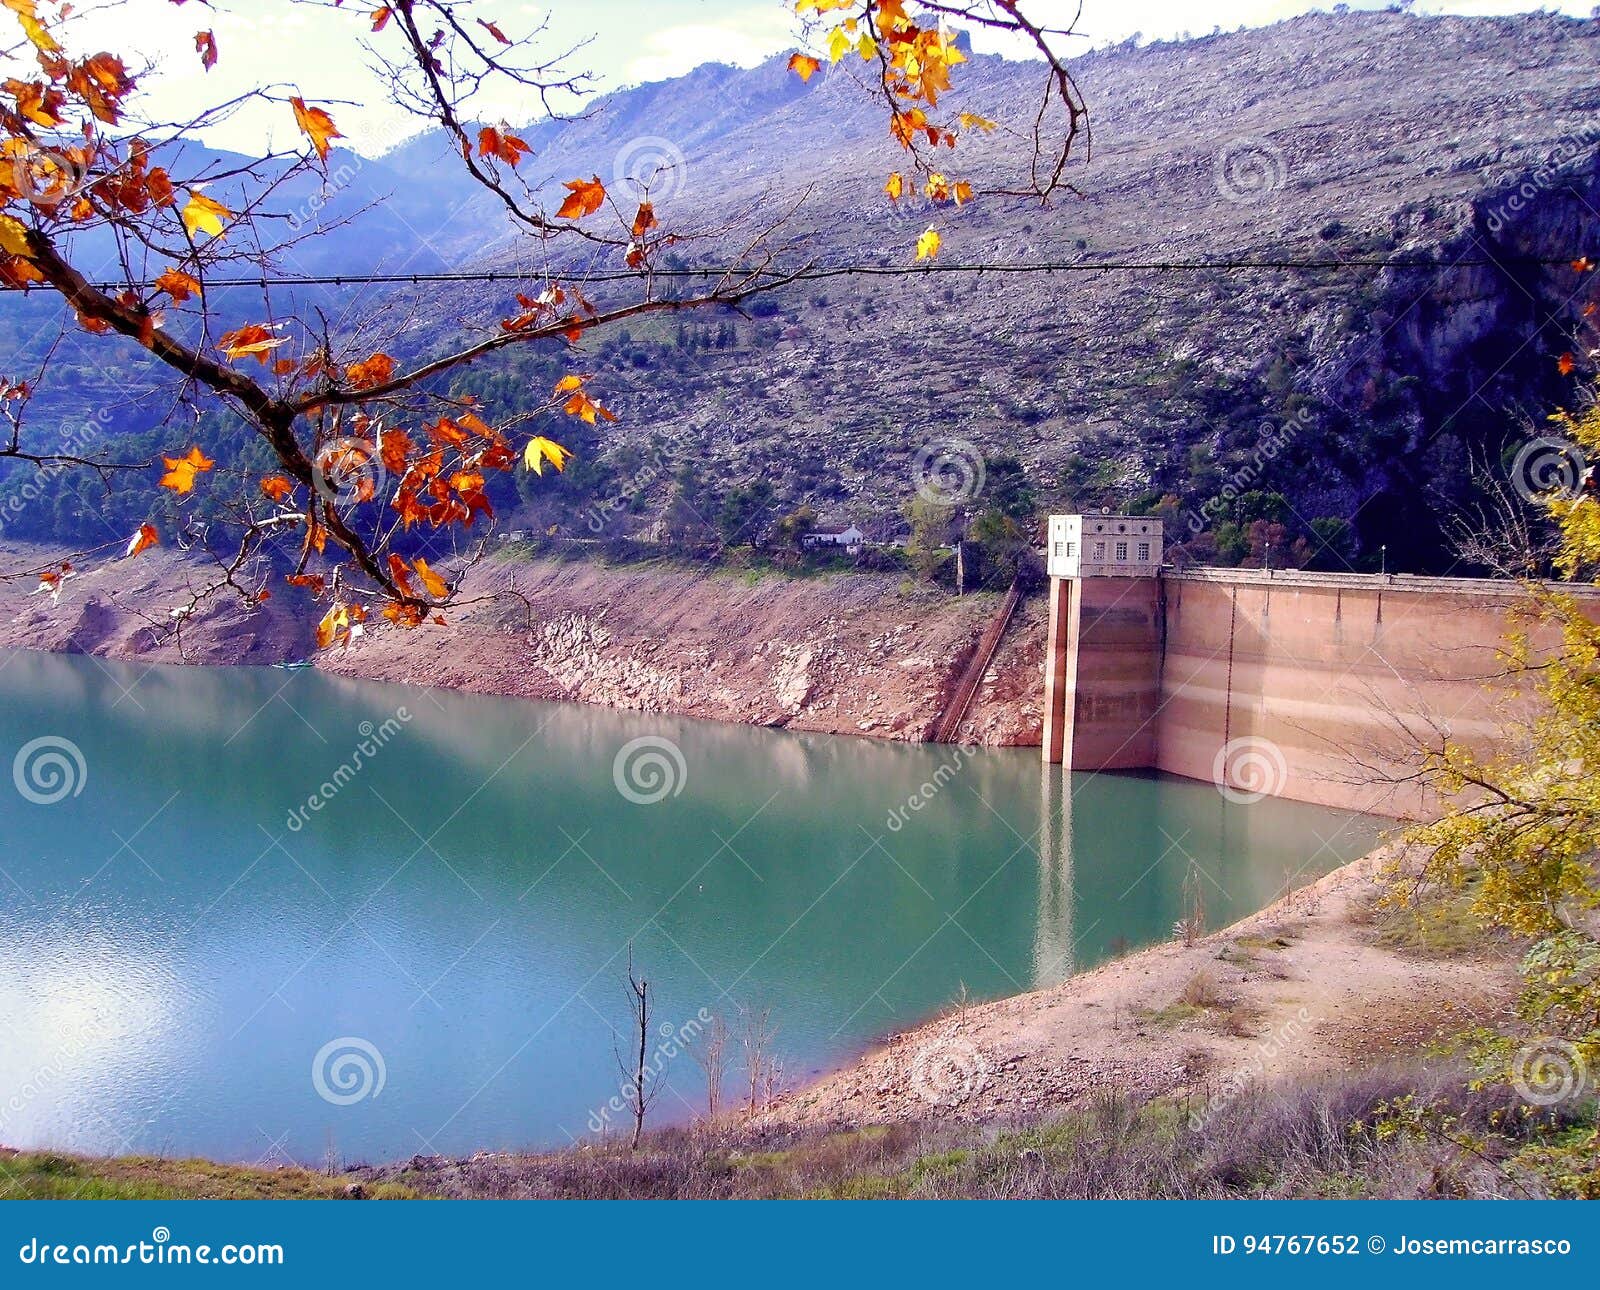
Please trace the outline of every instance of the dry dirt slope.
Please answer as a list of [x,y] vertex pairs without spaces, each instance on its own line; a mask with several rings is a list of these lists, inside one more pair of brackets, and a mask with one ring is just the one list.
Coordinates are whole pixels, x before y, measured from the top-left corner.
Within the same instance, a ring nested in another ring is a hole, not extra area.
[[763,1118],[772,1122],[859,1124],[948,1117],[977,1121],[1022,1119],[1078,1104],[1097,1090],[1112,1089],[1135,1098],[1184,1093],[1198,1112],[1259,1082],[1362,1068],[1389,1058],[1410,1057],[1471,1027],[1506,1019],[1517,987],[1516,955],[1509,946],[1475,933],[1440,952],[1411,934],[1410,913],[1373,914],[1386,866],[1399,854],[1391,846],[1351,863],[1256,914],[1187,946],[1175,940],[1108,963],[1049,989],[955,1010],[892,1038],[860,1061],[780,1100]]
[[[532,602],[532,624],[518,602],[503,598],[457,616],[455,626],[426,632],[380,628],[348,650],[321,660],[329,671],[386,680],[435,684],[532,698],[565,700],[812,731],[918,741],[936,716],[966,657],[1001,602],[987,593],[961,599],[904,585],[899,577],[877,574],[747,578],[738,574],[664,566],[612,569],[586,564],[496,562],[480,567],[467,586],[468,597],[514,586]],[[1044,624],[1042,599],[1030,602],[1014,621],[970,715],[973,738],[988,744],[1025,744],[1039,741]]]
[[[665,564],[610,568],[594,564],[496,559],[471,572],[462,596],[473,603],[450,615],[450,626],[403,630],[380,623],[348,649],[318,655],[318,666],[340,675],[536,699],[561,700],[810,731],[920,740],[1002,598],[988,593],[959,599],[881,574],[758,578]],[[209,576],[201,562],[164,548],[130,561],[87,563],[54,603],[25,578],[0,583],[0,645],[158,662],[266,664],[306,657],[317,610],[287,588],[253,609],[224,594],[210,598],[175,638],[169,632],[168,612]],[[1043,599],[1033,599],[1017,613],[970,714],[971,737],[989,745],[1035,744],[1039,741],[1044,627]],[[14,546],[0,552],[0,570],[45,565],[52,553]],[[514,588],[529,604],[496,593]]]

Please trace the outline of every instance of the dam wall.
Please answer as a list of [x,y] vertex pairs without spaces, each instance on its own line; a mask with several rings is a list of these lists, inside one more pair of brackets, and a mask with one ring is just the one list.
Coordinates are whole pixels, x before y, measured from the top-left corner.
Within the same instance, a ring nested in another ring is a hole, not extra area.
[[[1529,700],[1527,684],[1506,679],[1512,611],[1528,599],[1519,584],[1487,580],[1241,570],[1194,570],[1145,578],[1051,579],[1072,584],[1063,601],[1063,628],[1047,647],[1047,716],[1052,662],[1065,684],[1058,759],[1077,770],[1149,768],[1214,783],[1231,796],[1270,795],[1412,819],[1432,814],[1436,807],[1413,779],[1421,760],[1418,751],[1452,739],[1486,756],[1504,748]],[[1588,588],[1562,588],[1575,594],[1600,618],[1600,593]]]

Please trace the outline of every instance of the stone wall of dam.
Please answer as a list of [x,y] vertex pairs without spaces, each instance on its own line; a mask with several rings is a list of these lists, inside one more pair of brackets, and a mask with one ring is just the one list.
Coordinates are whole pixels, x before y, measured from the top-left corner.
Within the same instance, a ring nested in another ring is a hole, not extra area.
[[[1147,768],[1212,782],[1238,797],[1266,794],[1397,817],[1424,817],[1436,808],[1412,778],[1420,763],[1419,750],[1452,739],[1486,755],[1510,746],[1529,707],[1527,683],[1506,677],[1514,608],[1528,600],[1519,584],[1486,580],[1196,569],[1148,578],[1052,579],[1051,635],[1046,652],[1046,758],[1079,770]],[[1567,587],[1595,617],[1600,617],[1600,591]],[[1052,724],[1052,692],[1061,694]]]

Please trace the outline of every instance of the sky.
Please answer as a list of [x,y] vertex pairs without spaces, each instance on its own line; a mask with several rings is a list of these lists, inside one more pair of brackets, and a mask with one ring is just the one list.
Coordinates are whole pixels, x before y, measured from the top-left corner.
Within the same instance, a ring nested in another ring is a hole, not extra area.
[[[213,0],[213,7],[160,0],[128,0],[123,6],[94,15],[97,39],[131,63],[149,60],[160,72],[146,80],[151,115],[176,119],[255,88],[268,78],[282,79],[309,101],[327,104],[351,147],[370,156],[386,151],[416,128],[415,120],[389,106],[361,48],[374,0],[351,0],[339,11],[272,0]],[[593,72],[602,90],[674,77],[708,61],[750,66],[798,44],[798,26],[787,0],[585,0],[554,4],[532,0],[485,0],[479,10],[512,33],[546,19],[552,51],[586,42],[570,65]],[[1330,5],[1298,0],[1084,0],[1069,53],[1121,41],[1138,32],[1148,39],[1260,25]],[[258,152],[270,144],[297,146],[287,108],[256,103],[204,134],[211,146]],[[1587,18],[1595,0],[1563,0],[1531,5],[1510,0],[1415,0],[1414,13],[1506,14],[1543,8]],[[483,101],[478,119],[525,122],[531,114],[525,98],[502,92]],[[1024,11],[1051,24],[1063,24],[1078,8],[1077,0],[1033,0]],[[214,30],[220,61],[209,73],[201,72],[193,37],[200,27]],[[1020,57],[1025,49],[974,33],[978,49]],[[1383,9],[1389,0],[1351,0],[1349,9]]]

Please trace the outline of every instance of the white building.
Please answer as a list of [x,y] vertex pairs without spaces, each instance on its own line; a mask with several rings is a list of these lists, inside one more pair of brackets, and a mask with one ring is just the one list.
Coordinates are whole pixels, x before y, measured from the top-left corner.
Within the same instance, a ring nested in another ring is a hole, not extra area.
[[1148,516],[1103,515],[1051,515],[1048,525],[1047,570],[1051,577],[1069,578],[1115,576],[1130,577],[1155,577],[1163,560],[1163,521]]
[[850,548],[860,547],[864,539],[864,534],[855,526],[842,527],[829,525],[816,527],[802,539],[804,545],[810,547],[829,545]]

